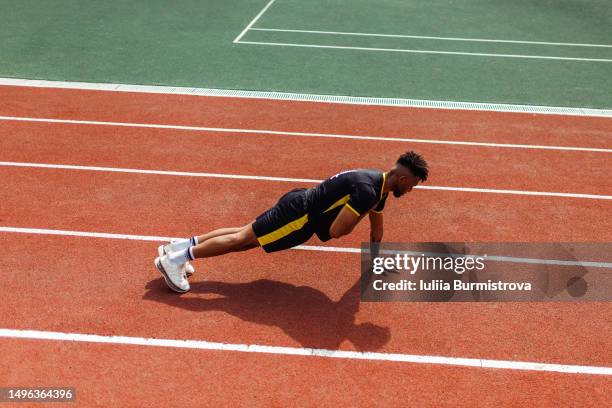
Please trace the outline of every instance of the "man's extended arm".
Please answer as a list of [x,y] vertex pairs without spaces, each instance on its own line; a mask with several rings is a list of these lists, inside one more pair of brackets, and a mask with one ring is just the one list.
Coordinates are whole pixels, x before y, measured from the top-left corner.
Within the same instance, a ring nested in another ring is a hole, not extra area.
[[350,209],[345,205],[336,217],[330,228],[330,236],[333,238],[339,238],[350,233],[358,223],[363,217],[362,215],[355,214],[354,210]]
[[370,245],[371,257],[372,259],[378,256],[379,248],[379,244],[382,240],[383,234],[383,216],[382,212],[370,211],[369,216],[371,229],[370,232]]
[[370,211],[369,216],[371,228],[370,235],[370,242],[381,242],[383,235],[383,216],[382,212]]

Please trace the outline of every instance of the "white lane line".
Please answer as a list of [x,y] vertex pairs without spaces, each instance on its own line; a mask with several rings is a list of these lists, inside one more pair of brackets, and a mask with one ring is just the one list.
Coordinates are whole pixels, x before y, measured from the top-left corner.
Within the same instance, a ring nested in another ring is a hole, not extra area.
[[598,62],[612,62],[612,59],[590,58],[547,56],[532,55],[510,54],[478,53],[468,52],[441,51],[431,50],[400,49],[392,48],[361,47],[351,46],[340,46],[328,45],[297,43],[271,42],[245,41],[241,40],[236,43],[240,44],[294,47],[330,49],[356,50],[361,51],[388,52],[425,54],[448,55],[459,55],[470,56],[493,57],[510,58],[533,59],[556,60],[575,61]]
[[374,352],[363,352],[321,349],[288,347],[247,344],[238,344],[211,342],[200,340],[187,340],[165,339],[121,336],[111,336],[31,330],[0,329],[0,338],[11,338],[92,343],[161,347],[250,353],[327,358],[336,358],[356,360],[385,361],[418,364],[430,364],[491,369],[500,369],[551,372],[569,374],[604,375],[612,375],[612,367],[544,363],[532,362],[437,356]]
[[543,150],[570,151],[585,152],[612,153],[612,149],[606,148],[577,147],[567,146],[537,145],[477,142],[422,139],[390,137],[363,135],[333,134],[323,133],[299,132],[234,128],[227,128],[192,126],[119,122],[42,118],[6,116],[0,116],[0,121],[9,121],[56,124],[72,124],[81,125],[104,126],[181,130],[186,131],[209,132],[243,134],[253,134],[298,137],[330,138],[335,139],[366,140],[390,142],[436,144],[445,145],[499,148],[534,149]]
[[590,47],[612,48],[612,45],[604,44],[573,43],[555,42],[533,41],[504,40],[492,39],[469,38],[453,37],[426,36],[412,35],[385,34],[373,33],[344,32],[332,31],[308,30],[286,29],[263,28],[258,27],[249,29],[253,31],[284,32],[297,33],[307,33],[329,35],[360,36],[372,37],[393,38],[425,39],[451,41],[468,42],[508,43],[519,44],[563,46]]
[[[126,234],[106,233],[83,231],[31,228],[0,226],[0,233],[11,233],[76,237],[129,240],[140,241],[167,242],[173,239],[179,239],[179,237],[150,236]],[[569,266],[575,266],[610,269],[612,268],[612,263],[606,262],[578,260],[547,259],[514,257],[489,254],[487,256],[487,262],[504,262],[526,264],[535,264]],[[346,253],[355,254],[361,254],[362,250],[358,248],[345,247],[323,246],[300,245],[290,249],[323,252]],[[381,250],[380,254],[405,254],[419,256],[423,255],[434,256],[455,256],[459,257],[472,256],[479,256],[472,254],[446,253],[437,253],[390,250]]]
[[9,233],[44,235],[66,236],[77,237],[95,238],[108,239],[115,239],[141,241],[166,242],[179,237],[150,236],[127,234],[106,233],[68,230],[50,229],[28,228],[0,226],[0,232]]
[[242,31],[233,41],[233,43],[238,43],[240,40],[249,30],[261,17],[269,8],[274,2],[276,0],[270,0],[266,5],[253,19]]
[[563,107],[476,102],[424,100],[400,98],[351,96],[343,95],[326,95],[282,92],[203,88],[168,86],[82,82],[55,81],[13,78],[0,78],[0,86],[33,87],[51,89],[70,89],[109,92],[124,92],[170,95],[181,95],[211,97],[236,98],[291,101],[321,103],[348,104],[370,106],[382,106],[425,109],[438,109],[472,111],[487,111],[509,113],[523,113],[549,115],[559,115],[612,118],[612,109],[604,109],[573,107]]
[[429,190],[452,191],[482,193],[505,194],[517,195],[536,196],[562,197],[569,198],[599,199],[600,200],[612,200],[612,195],[606,195],[583,194],[569,193],[547,192],[533,191],[511,190],[474,188],[452,187],[441,186],[421,185],[414,188]]
[[[55,164],[37,163],[15,162],[9,162],[1,161],[0,167],[13,167],[36,168],[107,172],[163,175],[172,176],[199,177],[253,180],[316,184],[324,180],[265,176],[245,175],[218,173],[192,172],[123,168]],[[537,196],[605,200],[612,200],[612,195],[602,195],[574,193],[545,192],[533,191],[492,189],[442,186],[421,185],[414,187],[417,189],[447,191],[479,193],[505,194],[512,195]]]
[[269,181],[273,181],[316,184],[322,180],[293,178],[244,175],[216,173],[194,172],[156,170],[122,168],[91,166],[65,165],[37,163],[7,162],[0,162],[0,167],[23,167],[67,170],[88,171],[127,173],[154,175],[176,176],[197,177],[213,178],[236,179],[248,180]]

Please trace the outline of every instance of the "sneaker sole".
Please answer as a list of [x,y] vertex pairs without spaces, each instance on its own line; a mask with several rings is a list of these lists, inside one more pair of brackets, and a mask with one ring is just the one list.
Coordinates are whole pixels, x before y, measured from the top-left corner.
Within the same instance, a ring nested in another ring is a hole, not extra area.
[[185,293],[189,290],[184,290],[174,285],[168,276],[159,259],[156,259],[154,263],[159,272],[161,273],[168,287],[172,290],[178,293]]
[[[159,257],[164,257],[162,256],[167,255],[167,253],[165,250],[165,245],[163,244],[158,247],[158,253]],[[187,277],[191,277],[193,274],[193,272],[187,271],[185,271]]]

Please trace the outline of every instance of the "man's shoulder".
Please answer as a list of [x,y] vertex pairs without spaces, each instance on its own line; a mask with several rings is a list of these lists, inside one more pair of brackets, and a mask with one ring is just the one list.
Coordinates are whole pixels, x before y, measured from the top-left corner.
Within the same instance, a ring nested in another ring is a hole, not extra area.
[[383,172],[379,170],[375,169],[354,169],[340,172],[329,178],[331,179],[339,177],[348,179],[355,183],[359,183],[372,184],[376,183],[378,178],[382,177]]

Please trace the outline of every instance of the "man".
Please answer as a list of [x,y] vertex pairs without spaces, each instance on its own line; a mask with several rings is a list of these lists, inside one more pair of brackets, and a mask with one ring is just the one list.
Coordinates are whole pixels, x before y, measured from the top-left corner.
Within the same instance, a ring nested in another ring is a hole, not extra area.
[[249,249],[261,246],[267,253],[291,248],[307,241],[315,234],[323,242],[349,234],[363,217],[368,213],[371,226],[371,242],[380,242],[383,234],[383,218],[382,214],[389,191],[396,197],[401,197],[420,182],[426,181],[428,174],[427,162],[418,154],[411,151],[401,155],[394,166],[386,172],[375,170],[352,170],[339,173],[310,189],[295,189],[282,196],[276,205],[263,213],[244,227],[219,229],[203,235],[171,242],[158,248],[159,257],[155,258],[155,265],[171,289],[180,293],[187,292],[190,288],[187,276],[194,272],[189,261],[200,258],[206,258]]

